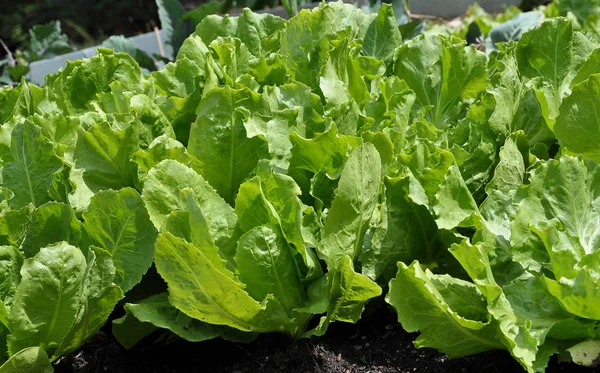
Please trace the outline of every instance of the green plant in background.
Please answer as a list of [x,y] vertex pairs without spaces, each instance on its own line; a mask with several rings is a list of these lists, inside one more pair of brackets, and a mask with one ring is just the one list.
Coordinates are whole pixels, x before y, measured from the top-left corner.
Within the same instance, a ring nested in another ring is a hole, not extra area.
[[73,51],[73,48],[69,45],[67,37],[61,30],[61,25],[59,21],[54,21],[47,24],[34,26],[29,32],[29,38],[27,46],[23,49],[19,49],[13,54],[5,43],[0,38],[0,46],[6,54],[6,58],[0,61],[0,84],[11,84],[20,80],[29,71],[28,64],[31,62],[48,58]]

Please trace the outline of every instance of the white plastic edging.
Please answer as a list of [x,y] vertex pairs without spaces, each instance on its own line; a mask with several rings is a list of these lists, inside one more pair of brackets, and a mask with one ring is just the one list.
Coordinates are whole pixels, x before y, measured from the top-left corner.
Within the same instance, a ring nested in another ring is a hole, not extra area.
[[440,0],[410,0],[411,12],[417,14],[422,14],[435,16],[443,18],[454,18],[463,15],[469,6],[477,2],[482,8],[489,12],[500,12],[510,5],[519,6],[523,0]]

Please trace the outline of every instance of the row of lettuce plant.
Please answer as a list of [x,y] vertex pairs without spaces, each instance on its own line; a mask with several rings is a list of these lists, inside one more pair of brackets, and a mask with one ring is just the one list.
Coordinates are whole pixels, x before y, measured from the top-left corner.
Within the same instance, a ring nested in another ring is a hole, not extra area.
[[260,333],[281,332],[296,338],[323,335],[332,322],[357,322],[368,300],[384,295],[405,331],[420,331],[416,346],[437,348],[452,357],[505,348],[529,372],[543,371],[554,353],[588,365],[580,356],[595,357],[600,324],[600,74],[600,43],[576,30],[570,18],[551,18],[488,56],[456,37],[429,33],[403,41],[390,6],[370,15],[340,1],[302,11],[290,20],[244,11],[240,17],[207,16],[184,42],[174,62],[146,76],[130,56],[102,48],[94,58],[72,62],[40,87],[26,83],[0,89],[0,343],[0,373],[26,368],[50,372],[52,362],[74,351],[103,325],[119,303],[127,314],[113,322],[113,333],[126,348],[159,329],[193,342],[217,337],[248,342]]

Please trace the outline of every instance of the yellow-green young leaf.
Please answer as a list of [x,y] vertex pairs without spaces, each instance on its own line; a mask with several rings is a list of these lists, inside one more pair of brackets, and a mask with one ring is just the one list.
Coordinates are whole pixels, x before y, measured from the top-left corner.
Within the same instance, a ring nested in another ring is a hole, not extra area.
[[[307,333],[306,336],[316,335],[319,336],[325,334],[329,325],[333,322],[338,321],[350,323],[354,323],[358,321],[363,311],[367,301],[382,294],[382,289],[374,282],[364,275],[355,272],[353,268],[354,264],[349,256],[344,256],[341,259],[337,268],[327,273],[326,278],[326,283],[323,281],[316,281],[313,286],[317,289],[313,289],[310,300],[311,304],[303,310],[312,313],[319,313],[326,312],[327,314],[321,318],[317,327]],[[304,312],[301,308],[298,312]],[[326,309],[319,309],[322,307]]]
[[89,210],[83,214],[84,221],[83,225],[93,245],[98,246],[108,251],[112,256],[116,270],[115,282],[125,293],[139,282],[152,263],[154,248],[157,232],[149,218],[148,213],[139,194],[134,189],[124,188],[117,192],[109,190],[99,192],[91,199]]
[[108,122],[101,122],[84,131],[81,127],[78,131],[78,140],[75,152],[76,168],[83,168],[83,178],[87,186],[94,192],[104,189],[118,189],[134,185],[134,165],[131,161],[134,154],[138,149],[138,134],[135,126],[130,125],[124,129],[114,131]]
[[575,155],[580,154],[587,158],[591,158],[600,163],[600,105],[598,105],[597,99],[600,95],[600,74],[595,74],[573,88],[573,92],[564,101],[560,108],[560,113],[556,121],[554,129],[557,138],[561,146],[566,148],[567,152]]
[[379,195],[381,180],[381,163],[379,154],[373,144],[365,144],[355,150],[344,166],[340,179],[338,188],[326,221],[324,227],[322,239],[319,245],[319,254],[323,256],[331,268],[335,267],[344,256],[350,256],[354,261],[361,254],[364,235]]
[[26,259],[21,270],[22,279],[17,288],[9,316],[9,327],[11,334],[8,338],[8,345],[9,353],[13,354],[26,347],[39,346],[47,350],[53,350],[62,342],[70,328],[77,320],[79,310],[85,300],[81,290],[85,279],[85,274],[87,266],[85,257],[79,249],[64,242],[60,242],[54,245],[42,248],[33,258]]
[[215,246],[197,247],[167,232],[159,236],[156,246],[155,263],[158,271],[169,286],[169,302],[188,316],[210,324],[225,325],[244,331],[253,332],[287,332],[291,334],[295,333],[294,326],[277,300],[270,296],[260,303],[251,297],[244,289],[244,285],[235,278],[233,273],[225,267],[225,262],[220,256]]
[[28,347],[16,353],[0,367],[0,373],[52,373],[54,370],[46,353],[42,347]]
[[428,270],[423,270],[418,262],[413,262],[409,267],[399,261],[397,276],[390,283],[390,290],[386,297],[386,301],[393,306],[397,313],[399,321],[404,329],[409,332],[422,331],[415,343],[416,347],[433,347],[453,357],[463,356],[503,347],[501,343],[496,339],[497,327],[494,322],[489,321],[485,300],[475,286],[471,283],[445,275],[434,275]]
[[61,169],[63,163],[54,153],[53,146],[41,133],[41,129],[28,121],[14,127],[11,136],[11,143],[10,150],[14,160],[4,165],[2,175],[4,186],[14,192],[14,197],[9,200],[9,206],[13,209],[18,209],[30,203],[35,206],[39,206],[50,200],[49,188],[53,180],[53,174]]

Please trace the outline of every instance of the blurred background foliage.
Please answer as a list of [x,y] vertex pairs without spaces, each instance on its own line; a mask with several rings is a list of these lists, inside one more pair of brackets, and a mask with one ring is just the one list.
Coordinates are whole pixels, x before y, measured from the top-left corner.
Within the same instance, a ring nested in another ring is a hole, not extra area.
[[[150,70],[154,69],[154,62],[158,56],[148,56],[137,50],[131,42],[112,35],[121,35],[128,37],[153,31],[155,27],[162,27],[167,34],[165,42],[170,43],[175,51],[183,40],[203,18],[210,14],[220,14],[236,12],[245,7],[257,10],[282,6],[288,15],[293,15],[299,8],[312,0],[0,0],[0,84],[16,84],[29,70],[28,63],[75,50],[97,45],[101,45],[132,54],[141,65]],[[421,32],[423,24],[416,21],[412,22],[403,12],[405,0],[383,0],[383,2],[393,3],[402,33],[407,36]],[[545,0],[524,0],[521,8],[525,11],[549,2]],[[376,11],[382,0],[365,0],[368,5],[362,8],[366,11]],[[585,0],[559,0],[565,3],[587,1]],[[360,0],[353,0],[358,5]]]

